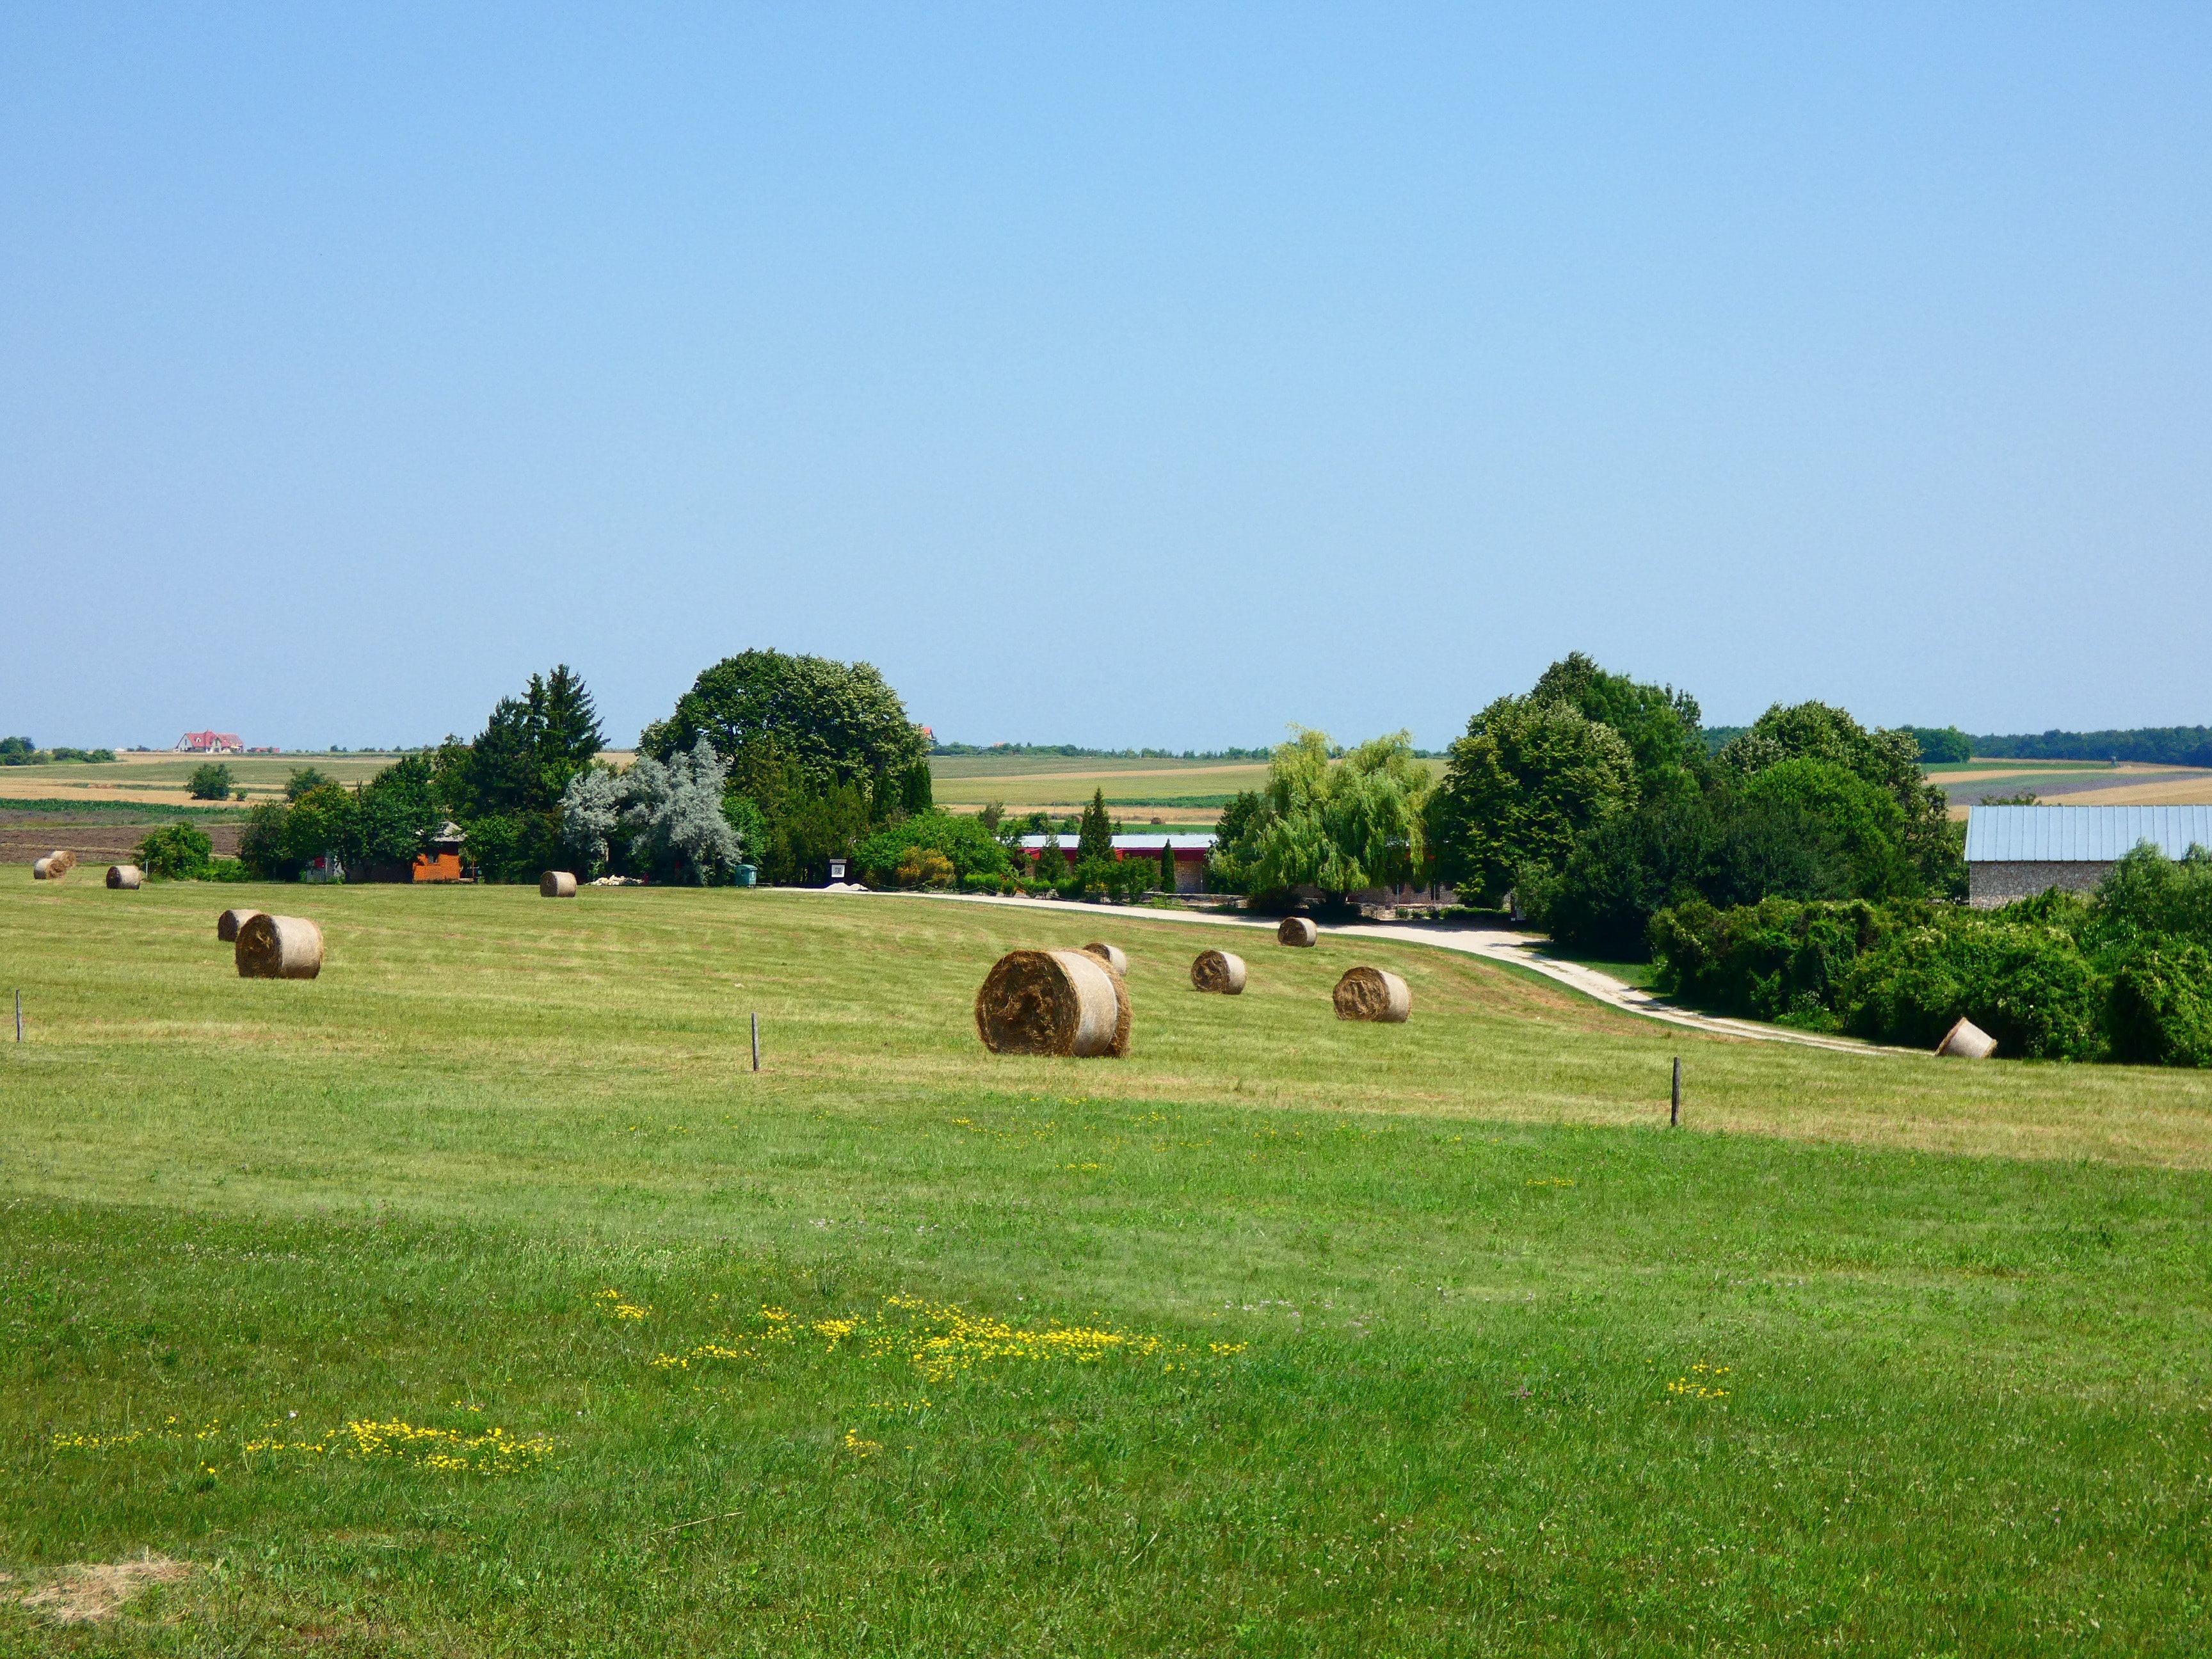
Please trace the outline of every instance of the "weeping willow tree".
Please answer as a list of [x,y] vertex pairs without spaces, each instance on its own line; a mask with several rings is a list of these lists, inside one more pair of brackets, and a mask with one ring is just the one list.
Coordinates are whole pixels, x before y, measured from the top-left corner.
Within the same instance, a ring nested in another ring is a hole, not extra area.
[[1267,783],[1233,838],[1216,856],[1218,873],[1256,893],[1313,886],[1337,901],[1350,892],[1423,879],[1429,858],[1422,825],[1432,776],[1412,750],[1409,733],[1401,732],[1370,740],[1336,757],[1326,732],[1293,727],[1293,737],[1273,750]]

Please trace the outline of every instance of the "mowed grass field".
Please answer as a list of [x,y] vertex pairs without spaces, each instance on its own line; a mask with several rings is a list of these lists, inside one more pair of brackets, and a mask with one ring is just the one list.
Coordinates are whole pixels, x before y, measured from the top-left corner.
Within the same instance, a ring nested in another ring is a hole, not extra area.
[[[1531,977],[1426,948],[1329,939],[1311,951],[1162,919],[884,897],[622,889],[554,903],[524,890],[40,885],[0,870],[0,991],[25,987],[28,1042],[1,1045],[0,1570],[33,1592],[68,1564],[167,1555],[194,1570],[96,1626],[0,1604],[0,1651],[236,1654],[1419,1654],[2203,1652],[2212,1634],[2212,1079],[2187,1073],[1850,1054],[1704,1037],[1618,1015]],[[1103,937],[1130,952],[1135,1052],[1123,1062],[993,1059],[975,1041],[969,1000],[1000,951]],[[240,901],[317,917],[330,950],[316,982],[239,981],[213,918]],[[1340,1024],[1328,988],[1354,960],[1393,967],[1415,988],[1407,1026]],[[1191,955],[1233,943],[1252,964],[1243,999],[1188,991]],[[1673,1055],[1687,1073],[1686,1127],[1663,1127]],[[765,1069],[750,1071],[747,1016],[759,1012]]]

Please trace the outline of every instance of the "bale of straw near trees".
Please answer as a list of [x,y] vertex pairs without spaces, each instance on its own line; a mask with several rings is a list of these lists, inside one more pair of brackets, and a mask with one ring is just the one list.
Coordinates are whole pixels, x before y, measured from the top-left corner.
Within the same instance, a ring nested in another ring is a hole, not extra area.
[[244,924],[263,913],[250,908],[235,908],[224,910],[218,918],[217,938],[222,942],[235,942]]
[[977,994],[974,1009],[977,1029],[984,1045],[994,1053],[1063,1055],[1077,1057],[1124,1056],[1128,1049],[1133,1013],[1125,980],[1100,958],[1080,951],[1015,951],[997,961]]
[[1085,951],[1105,962],[1117,974],[1126,977],[1127,971],[1127,960],[1125,953],[1117,946],[1101,941],[1095,941],[1082,947]]
[[256,913],[240,927],[234,949],[239,976],[290,979],[313,979],[318,976],[323,958],[323,939],[319,925],[312,920]]
[[1308,918],[1294,916],[1285,918],[1278,928],[1278,940],[1281,945],[1302,947],[1314,946],[1317,941],[1317,929],[1314,922]]
[[1997,1047],[1996,1040],[1962,1017],[1949,1030],[1935,1051],[1938,1056],[1981,1059],[1992,1057]]
[[1410,990],[1405,980],[1392,973],[1364,965],[1347,969],[1334,990],[1334,1002],[1338,1018],[1385,1023],[1403,1023],[1409,1018],[1411,1003]]
[[564,898],[575,896],[578,890],[577,878],[573,873],[567,872],[547,871],[541,875],[540,891],[543,896]]
[[109,866],[106,878],[106,884],[109,889],[136,890],[142,886],[143,872],[137,865],[117,865]]
[[1218,950],[1207,950],[1196,957],[1191,969],[1192,983],[1196,990],[1204,993],[1235,995],[1243,994],[1247,982],[1247,966],[1241,957]]

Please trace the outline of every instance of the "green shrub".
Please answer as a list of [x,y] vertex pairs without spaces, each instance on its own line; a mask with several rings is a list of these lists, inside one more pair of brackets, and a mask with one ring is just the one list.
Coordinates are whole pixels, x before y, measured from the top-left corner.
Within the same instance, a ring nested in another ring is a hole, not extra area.
[[219,763],[208,763],[197,767],[188,779],[188,793],[192,799],[208,800],[227,800],[234,787],[234,778],[228,766]]
[[2169,940],[2141,944],[2125,957],[2112,979],[2106,1018],[2113,1059],[2135,1063],[2201,1067],[2212,1066],[2212,955],[2191,941]]
[[139,843],[136,856],[140,868],[148,876],[173,879],[205,879],[209,874],[212,844],[209,836],[189,823],[179,822],[152,831]]
[[1658,987],[1692,1002],[1744,1016],[1819,1027],[1834,1025],[1832,990],[1842,975],[1895,925],[1891,918],[1864,901],[1804,902],[1773,897],[1754,906],[1718,909],[1700,897],[1659,912],[1650,923],[1649,943],[1659,963]]
[[945,866],[948,877],[961,880],[971,874],[1000,875],[1010,867],[1010,858],[1003,843],[975,817],[932,810],[916,813],[878,830],[861,842],[854,854],[854,861],[870,881],[880,884],[896,881],[910,854],[933,853]]
[[2058,929],[1968,915],[1905,929],[1856,963],[1836,988],[1833,1003],[1847,1030],[1877,1041],[1931,1048],[1959,1018],[1966,1018],[1997,1040],[2000,1054],[2015,1058],[2097,1059],[2107,1047],[2104,1027],[2108,996],[2104,980],[2068,934]]
[[220,883],[233,883],[254,881],[261,878],[240,859],[217,857],[212,860],[202,878]]
[[2147,935],[2166,935],[2190,940],[2212,950],[2212,854],[2196,847],[2179,861],[2164,857],[2152,844],[2142,842],[2116,863],[2100,883],[2086,933],[2093,945],[2122,948]]

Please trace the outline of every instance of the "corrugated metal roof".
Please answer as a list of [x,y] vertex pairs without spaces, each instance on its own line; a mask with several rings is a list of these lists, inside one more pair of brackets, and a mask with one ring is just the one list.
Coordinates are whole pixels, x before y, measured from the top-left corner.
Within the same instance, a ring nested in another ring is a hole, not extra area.
[[[1116,850],[1148,850],[1157,853],[1164,841],[1176,850],[1207,850],[1213,847],[1218,838],[1214,834],[1160,835],[1124,834],[1112,837]],[[1035,850],[1043,848],[1047,838],[1042,834],[1023,836],[1021,843],[1025,849]],[[1061,836],[1062,848],[1072,854],[1077,838],[1071,833]]]
[[2169,858],[2182,858],[2193,844],[2212,848],[2212,805],[1978,805],[1970,810],[1965,856],[1967,862],[2106,862],[2118,860],[2141,842],[2150,842]]

